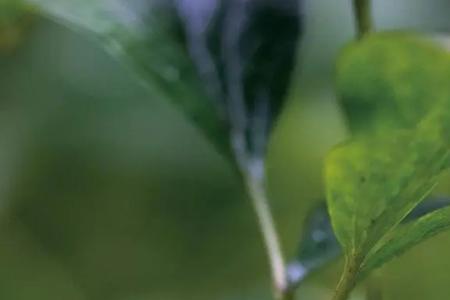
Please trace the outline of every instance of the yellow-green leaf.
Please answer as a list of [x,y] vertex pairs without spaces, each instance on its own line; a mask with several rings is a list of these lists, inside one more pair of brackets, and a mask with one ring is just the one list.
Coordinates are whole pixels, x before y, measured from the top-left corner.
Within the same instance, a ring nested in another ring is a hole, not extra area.
[[447,130],[441,126],[440,120],[444,117],[439,114],[422,122],[416,130],[398,130],[387,135],[368,136],[356,138],[334,149],[328,157],[326,164],[327,199],[333,226],[338,239],[342,245],[348,258],[355,259],[360,263],[376,244],[389,232],[398,225],[407,214],[422,201],[425,196],[432,190],[448,160],[449,151]]
[[450,55],[447,50],[428,37],[406,32],[384,32],[366,35],[363,39],[353,42],[344,49],[338,61],[337,70],[337,93],[347,117],[353,133],[382,132],[398,128],[413,128],[432,110],[438,106],[444,109],[450,109]]
[[368,257],[362,265],[359,278],[363,278],[369,274],[372,271],[392,259],[402,254],[409,249],[423,241],[436,235],[450,228],[450,207],[446,207],[428,214],[413,222],[400,226],[394,231],[381,241]]

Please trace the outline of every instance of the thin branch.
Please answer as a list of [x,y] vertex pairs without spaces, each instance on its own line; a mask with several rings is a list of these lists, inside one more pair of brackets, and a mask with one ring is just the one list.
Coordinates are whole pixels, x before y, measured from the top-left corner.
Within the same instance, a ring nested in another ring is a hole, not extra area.
[[[245,122],[237,120],[232,122],[233,126],[231,136],[231,143],[235,158],[242,175],[257,218],[268,258],[270,267],[275,299],[280,300],[292,300],[292,295],[288,289],[288,283],[285,264],[278,235],[273,218],[268,199],[265,185],[266,177],[264,155],[257,155],[249,150],[245,132]],[[241,98],[237,98],[231,107],[242,116],[246,116],[245,106]]]
[[354,13],[355,15],[357,30],[358,34],[358,38],[362,38],[364,36],[368,33],[372,31],[373,27],[372,12],[372,5],[371,0],[353,0]]
[[251,198],[255,213],[258,220],[260,229],[264,242],[269,261],[276,299],[285,300],[292,299],[290,294],[287,293],[287,285],[286,268],[278,236],[269,204],[265,187],[265,178],[261,164],[247,174],[247,185],[249,194]]
[[356,284],[356,279],[357,279],[360,262],[360,258],[347,258],[346,261],[343,273],[337,286],[332,300],[347,300],[350,296],[350,295]]

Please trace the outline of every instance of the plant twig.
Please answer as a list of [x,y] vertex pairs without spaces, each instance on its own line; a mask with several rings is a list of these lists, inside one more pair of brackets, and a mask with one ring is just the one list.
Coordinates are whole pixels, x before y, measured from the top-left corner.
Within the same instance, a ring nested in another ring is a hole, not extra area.
[[371,6],[372,5],[371,0],[353,0],[354,13],[355,15],[357,30],[358,34],[358,38],[361,38],[371,31],[372,31],[373,27],[372,13]]
[[341,278],[336,288],[335,293],[332,300],[347,300],[356,284],[356,281],[358,273],[357,267],[358,265],[357,260],[348,260],[347,258],[346,262],[343,273],[342,272]]
[[[231,136],[231,143],[235,158],[244,180],[245,185],[252,203],[259,225],[269,262],[275,299],[278,300],[292,300],[292,294],[289,290],[285,263],[278,235],[273,218],[269,203],[265,184],[266,178],[264,155],[256,155],[250,151],[246,140],[245,127],[245,122],[241,123],[235,120]],[[234,104],[233,109],[245,116],[244,106],[241,98]]]
[[287,292],[287,286],[286,269],[278,235],[269,205],[266,192],[263,171],[258,171],[263,173],[261,174],[254,174],[257,172],[248,172],[247,177],[247,186],[258,221],[260,229],[264,242],[270,265],[274,291],[276,299],[283,300],[288,300],[292,299],[292,294]]

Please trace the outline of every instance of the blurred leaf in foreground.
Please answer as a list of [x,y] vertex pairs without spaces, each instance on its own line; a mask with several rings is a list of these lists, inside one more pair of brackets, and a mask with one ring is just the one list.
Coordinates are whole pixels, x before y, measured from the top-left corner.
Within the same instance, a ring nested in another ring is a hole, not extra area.
[[185,27],[189,50],[203,80],[209,89],[212,97],[217,99],[229,122],[235,147],[240,147],[244,144],[249,156],[263,156],[273,122],[282,107],[295,63],[297,45],[301,32],[301,18],[298,0],[272,1],[211,0],[207,1],[177,0],[176,5]]
[[96,1],[76,0],[28,0],[52,18],[67,24],[71,27],[90,32],[114,55],[138,72],[146,85],[150,87],[153,93],[166,98],[177,104],[188,117],[201,128],[222,152],[228,154],[232,147],[241,165],[264,155],[267,141],[274,118],[279,112],[287,90],[291,72],[294,66],[297,42],[300,35],[300,14],[297,0],[291,0],[280,3],[276,1],[198,1],[176,0],[171,1],[153,0],[149,1],[135,0],[100,0]]
[[306,221],[299,248],[298,254],[295,260],[289,264],[287,271],[291,287],[297,287],[308,275],[326,265],[337,258],[341,253],[341,248],[335,236],[328,213],[327,208],[325,203],[322,203],[312,210]]
[[226,125],[220,118],[213,104],[203,91],[202,84],[199,80],[195,69],[184,46],[183,37],[176,14],[169,1],[153,0],[149,1],[133,0],[99,0],[95,1],[77,0],[29,0],[42,12],[49,17],[74,29],[92,36],[111,54],[136,73],[141,81],[148,89],[152,96],[168,100],[176,105],[194,122],[223,153],[229,154],[228,138],[226,132]]

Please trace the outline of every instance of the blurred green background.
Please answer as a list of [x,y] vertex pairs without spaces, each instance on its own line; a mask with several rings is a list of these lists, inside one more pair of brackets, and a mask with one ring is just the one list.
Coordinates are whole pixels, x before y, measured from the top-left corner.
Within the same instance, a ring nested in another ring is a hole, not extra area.
[[[216,299],[221,300],[270,299],[270,287],[264,250],[250,205],[228,165],[177,110],[168,104],[152,98],[127,69],[111,58],[90,39],[44,19],[34,19],[30,27],[28,19],[19,24],[29,27],[25,32],[16,31],[0,32],[0,70],[0,299],[13,300],[46,299],[91,300],[189,300]],[[305,5],[307,32],[299,53],[299,66],[294,79],[289,102],[271,142],[268,166],[272,204],[285,251],[291,258],[295,253],[302,225],[309,208],[323,197],[322,174],[323,158],[329,148],[346,136],[345,124],[333,94],[333,63],[340,47],[354,35],[349,1],[309,0]],[[447,299],[450,292],[450,234],[445,234],[423,244],[383,269],[379,280],[387,299]],[[446,0],[374,0],[378,28],[411,28],[423,31],[450,32],[450,3]],[[333,266],[311,279],[299,290],[298,299],[329,299],[339,273],[339,266]],[[450,191],[444,182],[438,190],[441,194]],[[364,299],[357,292],[354,299]]]

